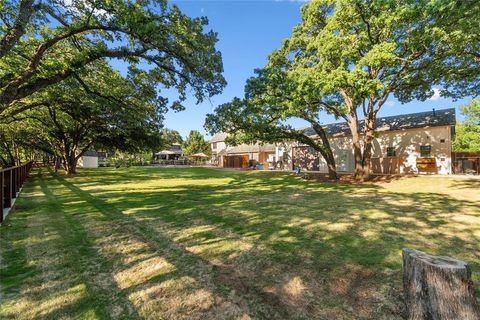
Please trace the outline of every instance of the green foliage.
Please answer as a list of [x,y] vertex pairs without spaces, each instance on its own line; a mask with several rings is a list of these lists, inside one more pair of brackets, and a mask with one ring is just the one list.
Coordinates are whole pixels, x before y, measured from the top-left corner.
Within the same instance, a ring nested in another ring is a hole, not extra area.
[[183,143],[183,139],[179,132],[175,130],[166,128],[164,129],[163,129],[161,133],[162,141],[162,149],[166,149],[167,150],[171,149],[172,145],[178,143],[178,144],[182,144]]
[[186,97],[187,90],[191,90],[199,103],[206,97],[220,93],[226,83],[221,74],[223,70],[220,52],[215,49],[217,35],[212,31],[206,31],[208,22],[206,18],[191,18],[181,13],[176,5],[168,5],[166,0],[142,0],[133,2],[120,0],[80,1],[67,2],[50,0],[39,2],[32,0],[13,0],[2,3],[2,18],[0,24],[0,119],[24,110],[24,99],[39,91],[73,76],[84,73],[87,65],[103,59],[121,59],[129,64],[129,77],[148,83],[150,88],[159,94],[162,88],[176,89],[179,98],[169,102],[169,106],[177,110],[183,109],[182,102]]
[[[477,2],[437,1],[429,0],[399,3],[395,0],[381,1],[338,0],[334,1],[314,0],[302,7],[302,22],[293,29],[292,36],[284,41],[281,48],[273,52],[269,57],[267,68],[285,70],[288,78],[296,83],[297,93],[318,99],[320,104],[332,113],[338,112],[344,116],[350,109],[365,106],[378,109],[391,93],[404,103],[414,99],[424,100],[433,94],[432,88],[437,85],[444,87],[443,95],[458,96],[469,95],[478,93],[479,62],[477,57],[470,52],[458,50],[458,45],[467,43],[469,47],[478,49],[479,44],[474,37],[479,36],[474,30],[480,28],[480,22],[474,17],[480,12],[480,6]],[[472,62],[464,69],[458,69],[458,63]],[[459,86],[459,77],[464,77],[461,83],[466,86]],[[453,23],[461,18],[462,23]]]
[[200,153],[204,153],[209,156],[211,154],[211,150],[210,143],[204,139],[203,135],[199,132],[195,130],[191,130],[187,138],[182,144],[182,149],[183,153],[187,156],[191,156],[193,154]]
[[139,166],[150,165],[152,158],[152,153],[135,153],[127,152],[117,151],[108,155],[108,159],[103,161],[99,161],[99,167],[115,167],[117,168],[122,167]]
[[464,106],[460,107],[461,112],[465,117],[464,123],[457,123],[455,130],[455,139],[453,144],[454,150],[458,152],[465,151],[480,151],[480,100],[476,99],[471,101],[470,103]]
[[155,93],[142,90],[137,82],[130,79],[123,78],[105,62],[99,61],[88,66],[84,79],[73,77],[65,80],[61,83],[51,86],[31,96],[31,103],[38,105],[30,110],[23,111],[20,116],[13,117],[15,124],[22,123],[26,131],[35,136],[34,140],[26,140],[20,137],[14,141],[35,150],[42,150],[49,154],[62,159],[65,169],[70,173],[74,173],[77,161],[86,151],[93,148],[109,150],[120,150],[135,153],[146,151],[151,152],[157,148],[161,142],[159,134],[164,109],[164,105],[158,103]]
[[[27,162],[35,156],[38,156],[39,151],[41,151],[43,147],[38,139],[38,135],[32,130],[32,123],[27,121],[20,122],[16,122],[8,124],[0,124],[0,167],[9,167],[21,164]],[[25,143],[26,142],[30,145],[37,143],[38,148],[36,152],[27,146]]]
[[[257,75],[247,81],[244,103],[237,100],[216,109],[217,116],[210,116],[206,126],[213,132],[221,130],[231,133],[241,129],[242,134],[275,141],[278,133],[282,135],[292,129],[284,125],[286,119],[299,118],[306,120],[321,138],[323,134],[319,116],[321,112],[326,112],[346,121],[351,130],[356,163],[356,176],[368,175],[377,113],[392,94],[403,103],[415,99],[424,100],[432,96],[434,87],[442,87],[441,95],[455,98],[478,94],[480,87],[480,40],[478,31],[480,27],[480,3],[476,1],[458,1],[452,0],[436,1],[426,0],[402,2],[395,0],[313,0],[301,7],[301,23],[294,28],[290,37],[284,40],[281,47],[270,54],[266,66],[256,71]],[[330,151],[324,138],[316,149]],[[362,117],[366,122],[363,132],[357,124]],[[247,116],[248,111],[256,114]]]

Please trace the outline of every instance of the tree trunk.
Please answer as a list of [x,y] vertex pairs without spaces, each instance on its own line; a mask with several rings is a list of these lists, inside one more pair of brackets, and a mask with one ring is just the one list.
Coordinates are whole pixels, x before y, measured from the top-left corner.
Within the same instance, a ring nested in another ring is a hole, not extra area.
[[313,121],[311,123],[314,130],[317,133],[321,140],[324,148],[316,148],[324,158],[327,164],[329,178],[333,180],[337,180],[338,178],[335,161],[328,137],[325,131],[321,126],[321,125]]
[[351,119],[348,123],[352,136],[352,141],[354,156],[355,167],[354,170],[354,179],[358,181],[363,181],[364,179],[363,155],[358,126],[358,121],[356,113],[352,112],[351,115]]
[[477,303],[473,284],[471,277],[471,271],[469,266],[464,262],[447,257],[433,256],[420,251],[409,249],[403,249],[403,281],[408,320],[449,320],[453,319],[472,320],[476,320],[480,319],[480,309]]
[[362,163],[362,167],[363,167],[361,180],[364,181],[370,179],[371,168],[372,144],[374,137],[374,123],[373,114],[370,114],[365,120],[363,151]]
[[338,176],[336,170],[335,163],[333,160],[333,164],[328,162],[327,163],[329,179],[336,180],[338,179]]
[[335,180],[339,179],[338,178],[335,161],[334,157],[329,145],[328,144],[327,151],[323,150],[324,149],[315,148],[323,157],[325,160],[327,164],[328,174],[330,179]]
[[64,156],[63,163],[64,161],[64,169],[67,175],[72,175],[76,173],[76,169],[78,160],[74,153],[75,152],[67,152]]
[[60,157],[55,156],[54,159],[54,164],[55,172],[59,172],[58,171],[61,165],[61,161]]

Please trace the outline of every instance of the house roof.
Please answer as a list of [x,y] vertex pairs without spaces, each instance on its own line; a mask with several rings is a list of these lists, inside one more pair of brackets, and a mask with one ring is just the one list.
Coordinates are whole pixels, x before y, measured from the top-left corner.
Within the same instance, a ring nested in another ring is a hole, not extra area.
[[242,144],[237,146],[229,147],[227,148],[225,153],[228,154],[251,153],[254,152],[274,152],[275,150],[275,145],[273,144],[263,144],[258,143],[254,144]]
[[227,137],[227,133],[222,132],[220,133],[216,133],[218,134],[214,135],[210,141],[210,143],[218,142],[222,142],[225,141],[226,137]]
[[[435,110],[424,112],[377,118],[375,125],[376,131],[380,132],[432,127],[441,126],[454,126],[456,121],[455,108],[448,108],[450,109]],[[347,135],[351,134],[350,130],[346,122],[339,123],[327,124],[324,127],[329,135],[334,136]],[[303,129],[306,134],[310,136],[316,135],[315,131],[310,127]],[[360,130],[363,131],[364,121],[359,121]]]

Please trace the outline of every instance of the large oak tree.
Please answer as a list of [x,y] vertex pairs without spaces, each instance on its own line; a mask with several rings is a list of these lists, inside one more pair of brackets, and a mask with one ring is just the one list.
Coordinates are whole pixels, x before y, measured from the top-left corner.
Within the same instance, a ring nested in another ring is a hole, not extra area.
[[[351,132],[355,163],[355,177],[360,180],[368,178],[377,115],[386,101],[393,96],[403,103],[415,99],[424,100],[433,95],[435,86],[441,88],[441,95],[456,98],[478,94],[480,90],[480,26],[480,3],[476,1],[441,0],[437,1],[425,0],[408,1],[392,0],[313,0],[301,8],[301,23],[294,28],[291,36],[283,41],[282,46],[270,55],[267,64],[259,74],[259,79],[250,79],[245,97],[248,103],[257,106],[258,117],[268,119],[279,118],[282,122],[290,117],[300,117],[312,124],[321,137],[322,126],[318,119],[319,112],[325,111],[347,122]],[[290,88],[283,91],[277,88]],[[267,106],[270,98],[272,105]]]
[[86,151],[94,148],[111,149],[134,152],[153,149],[159,146],[160,138],[159,134],[165,110],[165,101],[158,100],[156,94],[149,85],[137,81],[138,79],[125,79],[105,62],[99,61],[88,66],[88,72],[82,80],[79,76],[67,79],[61,83],[51,86],[31,96],[31,103],[37,106],[11,118],[11,125],[25,124],[22,131],[34,133],[35,139],[20,139],[17,143],[28,146],[33,149],[41,150],[60,159],[67,174],[75,174],[78,161]]
[[185,98],[189,87],[199,103],[205,98],[219,93],[226,83],[221,74],[223,70],[220,52],[215,49],[217,35],[212,31],[205,31],[208,22],[206,18],[191,18],[181,13],[176,6],[168,5],[166,0],[141,0],[137,1],[111,0],[92,1],[88,0],[59,1],[54,0],[14,0],[0,1],[0,120],[36,106],[28,103],[28,97],[41,90],[81,73],[85,66],[103,59],[121,59],[129,64],[129,73],[133,76],[148,77],[157,88],[165,87],[175,89],[179,94],[177,99],[169,104],[176,109],[183,109],[181,103]]

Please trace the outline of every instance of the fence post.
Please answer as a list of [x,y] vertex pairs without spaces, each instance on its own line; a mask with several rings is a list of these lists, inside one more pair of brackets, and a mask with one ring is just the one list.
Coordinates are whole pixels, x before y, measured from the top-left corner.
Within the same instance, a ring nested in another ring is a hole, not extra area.
[[0,223],[4,222],[3,221],[4,199],[4,174],[3,170],[0,169]]
[[3,212],[4,208],[8,208],[12,206],[13,199],[17,197],[17,194],[20,190],[27,178],[29,173],[33,166],[33,162],[32,161],[20,166],[3,169],[0,170],[0,224],[4,219]]
[[16,167],[15,169],[16,173],[16,187],[15,191],[17,194],[20,190],[21,183],[20,182],[20,167]]
[[16,175],[17,177],[15,168],[14,166],[11,170],[11,174],[12,178],[11,177],[12,183],[12,190],[11,195],[12,199],[16,198],[17,182]]
[[11,206],[12,198],[12,181],[11,177],[12,175],[11,170],[8,170],[4,171],[4,208],[7,208]]

